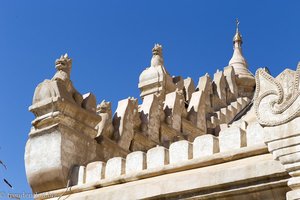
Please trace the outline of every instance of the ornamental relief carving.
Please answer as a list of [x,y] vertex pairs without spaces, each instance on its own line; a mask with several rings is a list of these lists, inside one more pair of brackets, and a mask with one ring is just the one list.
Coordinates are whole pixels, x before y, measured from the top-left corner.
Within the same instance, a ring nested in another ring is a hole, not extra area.
[[254,106],[256,115],[258,120],[260,124],[267,126],[275,126],[286,123],[299,116],[300,116],[299,78],[300,72],[300,63],[299,63],[296,71],[288,69],[285,70],[275,78],[270,75],[267,70],[262,68],[258,69],[255,76],[256,84],[256,90],[254,100]]

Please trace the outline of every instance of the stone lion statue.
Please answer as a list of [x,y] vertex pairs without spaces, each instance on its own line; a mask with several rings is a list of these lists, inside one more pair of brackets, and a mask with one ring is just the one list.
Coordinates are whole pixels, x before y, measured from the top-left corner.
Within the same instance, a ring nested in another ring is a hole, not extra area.
[[77,91],[73,85],[71,80],[70,79],[70,75],[72,67],[72,60],[67,56],[69,55],[65,54],[55,61],[55,67],[57,71],[51,80],[45,80],[36,87],[35,92],[33,99],[33,104],[40,102],[44,100],[56,97],[60,97],[76,103],[77,104],[81,107],[82,106],[83,98],[81,94]]

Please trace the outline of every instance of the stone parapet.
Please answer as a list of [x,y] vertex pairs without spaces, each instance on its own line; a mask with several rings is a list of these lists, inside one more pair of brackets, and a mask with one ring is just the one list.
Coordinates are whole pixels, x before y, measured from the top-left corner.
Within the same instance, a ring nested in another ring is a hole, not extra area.
[[[99,176],[98,181],[104,181],[108,179],[122,177],[124,176],[129,177],[133,174],[145,172],[145,173],[150,170],[151,172],[163,170],[165,172],[165,168],[174,171],[180,166],[184,165],[191,166],[197,165],[199,167],[196,163],[200,160],[206,160],[218,158],[218,159],[208,163],[204,166],[214,165],[227,160],[226,155],[231,154],[238,154],[238,152],[248,152],[242,155],[250,156],[267,152],[267,146],[263,143],[258,143],[248,142],[247,146],[247,140],[252,141],[256,138],[252,138],[253,134],[248,131],[246,131],[235,126],[233,126],[226,129],[217,137],[210,134],[207,134],[196,137],[193,143],[186,140],[177,141],[171,144],[169,149],[167,149],[162,146],[157,146],[148,150],[146,153],[138,151],[128,154],[125,160],[119,157],[113,158],[109,160],[110,164],[107,164],[105,170],[105,176]],[[111,164],[112,160],[118,159],[118,164]],[[117,170],[118,176],[114,175]],[[250,136],[247,137],[248,133]]]
[[[73,186],[71,191],[66,188],[61,190],[51,191],[50,194],[58,196],[63,194],[72,199],[81,199],[83,196],[95,199],[117,199],[121,197],[117,195],[120,191],[115,188],[126,188],[121,199],[133,199],[167,197],[171,197],[176,198],[179,193],[181,197],[198,196],[204,199],[217,199],[223,197],[232,198],[239,194],[246,199],[256,199],[259,197],[268,196],[270,197],[265,199],[274,199],[273,193],[280,192],[276,199],[282,200],[285,199],[284,193],[288,190],[287,183],[288,176],[286,172],[279,162],[272,159],[272,155],[268,154],[266,146],[262,146],[256,145],[226,152],[218,153],[200,158],[192,158],[188,160],[171,164],[159,165],[154,168],[149,168],[147,162],[147,168],[124,174],[114,178],[106,178],[102,179],[98,176],[98,180],[92,183],[86,183],[83,185],[77,185]],[[169,191],[162,190],[158,195],[156,189],[150,189],[148,195],[144,196],[144,191],[155,186],[166,189],[167,182],[169,182],[167,187]],[[265,189],[266,194],[260,192]],[[229,173],[232,176],[224,176]],[[230,190],[233,186],[236,190]],[[105,191],[110,191],[108,195]],[[160,153],[157,155],[165,155]],[[98,193],[96,188],[99,188]],[[210,192],[207,192],[208,187]],[[99,196],[94,196],[95,193]],[[138,191],[136,187],[139,187]]]

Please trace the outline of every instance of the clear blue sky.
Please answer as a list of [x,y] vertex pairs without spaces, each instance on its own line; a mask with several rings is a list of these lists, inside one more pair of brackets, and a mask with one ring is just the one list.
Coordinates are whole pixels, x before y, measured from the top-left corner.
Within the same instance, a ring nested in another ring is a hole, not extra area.
[[0,175],[6,177],[14,186],[14,190],[10,190],[0,181],[0,191],[8,191],[17,193],[30,191],[25,175],[24,162],[24,151],[25,145],[33,118],[33,114],[28,111],[35,87],[46,78],[51,78],[55,72],[54,60],[66,51],[73,60],[73,69],[71,77],[75,86],[81,93],[92,92],[96,95],[98,102],[104,99],[111,101],[115,109],[118,100],[131,96],[138,97],[140,92],[137,87],[139,74],[150,64],[151,52],[154,42],[162,43],[166,67],[171,75],[191,76],[197,83],[199,77],[207,72],[212,75],[217,69],[221,69],[227,65],[232,53],[232,40],[235,30],[235,20],[238,16],[241,22],[240,29],[244,40],[243,51],[253,74],[258,67],[268,66],[275,76],[286,67],[295,69],[300,57],[300,19],[299,15],[300,1],[248,1],[252,3],[241,1],[161,1],[157,0],[145,1],[138,0],[82,1],[67,1],[41,0],[29,1],[3,0],[0,3],[0,63],[1,71],[0,86],[1,96],[0,101],[1,109],[0,124],[1,129],[0,146],[0,158],[6,163],[8,170],[4,170],[0,167]]

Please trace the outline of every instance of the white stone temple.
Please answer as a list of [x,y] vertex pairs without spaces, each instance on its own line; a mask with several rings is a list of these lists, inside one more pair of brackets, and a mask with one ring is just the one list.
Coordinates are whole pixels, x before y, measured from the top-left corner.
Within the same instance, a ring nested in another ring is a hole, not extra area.
[[300,77],[300,63],[295,71],[286,69],[274,79],[266,68],[259,68],[254,75],[248,69],[248,64],[242,53],[243,40],[237,23],[236,33],[233,38],[233,56],[223,71],[217,70],[213,77],[206,74],[197,81],[179,76],[172,77],[164,64],[163,49],[160,44],[154,44],[150,66],[140,74],[138,86],[140,90],[141,103],[137,98],[132,97],[118,101],[116,112],[112,112],[110,102],[103,101],[97,105],[96,97],[91,93],[82,95],[74,87],[70,78],[72,61],[66,54],[55,61],[56,73],[52,79],[40,83],[35,90],[32,104],[28,109],[35,115],[25,150],[25,163],[28,182],[36,195],[36,199],[101,200],[166,199],[241,200],[293,200],[300,199]]

